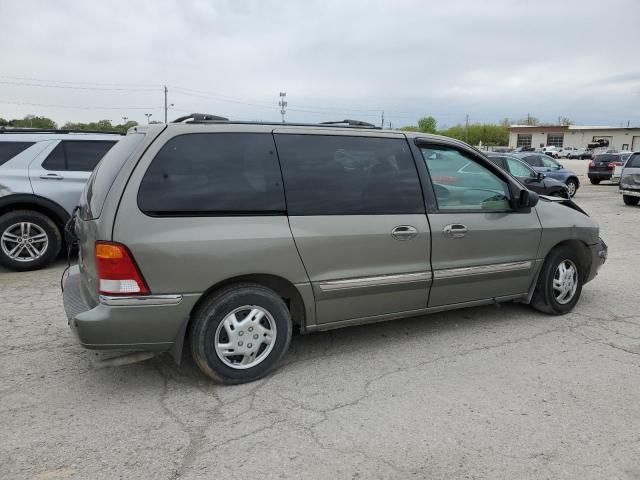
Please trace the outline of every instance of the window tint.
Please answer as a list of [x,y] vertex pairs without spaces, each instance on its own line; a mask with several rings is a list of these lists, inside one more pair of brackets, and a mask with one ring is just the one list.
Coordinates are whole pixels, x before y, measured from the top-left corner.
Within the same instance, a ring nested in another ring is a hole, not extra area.
[[626,165],[626,168],[640,168],[640,153],[634,153],[629,159]]
[[536,167],[543,167],[543,163],[541,157],[542,156],[535,155],[531,155],[529,156],[523,157],[523,160],[527,162],[530,165]]
[[546,155],[541,155],[541,161],[544,167],[552,169],[559,169],[560,167],[558,163],[553,160],[553,159]]
[[65,150],[66,160],[66,169],[72,171],[93,171],[103,157],[116,142],[98,141],[62,141]]
[[281,134],[275,136],[282,165],[289,215],[351,215],[374,214],[402,214],[421,213],[425,211],[422,195],[415,165],[407,143],[405,139],[340,136],[298,135]]
[[523,163],[515,159],[507,158],[507,162],[510,173],[514,176],[519,177],[529,177],[533,178],[537,176],[535,172]]
[[62,142],[59,142],[58,144],[47,157],[43,163],[42,167],[47,170],[66,170],[65,166],[66,164],[64,150]]
[[267,214],[284,213],[286,209],[280,171],[271,134],[220,133],[183,134],[170,139],[158,153],[149,166],[140,185],[138,203],[141,210],[149,215],[246,214]]
[[495,174],[478,162],[470,155],[451,148],[438,146],[422,147],[422,153],[432,180],[439,210],[510,210],[508,184]]
[[99,217],[108,192],[116,177],[128,159],[145,137],[145,133],[133,133],[127,135],[112,148],[107,153],[92,174],[83,191],[80,203],[81,209],[80,213],[84,220]]
[[41,166],[47,170],[78,171],[93,171],[106,152],[117,142],[113,141],[85,141],[63,140],[51,152]]
[[506,168],[505,165],[505,161],[504,157],[490,156],[489,155],[489,160],[493,162],[493,163],[497,165],[501,168]]
[[0,165],[5,163],[14,157],[34,144],[34,142],[0,142]]

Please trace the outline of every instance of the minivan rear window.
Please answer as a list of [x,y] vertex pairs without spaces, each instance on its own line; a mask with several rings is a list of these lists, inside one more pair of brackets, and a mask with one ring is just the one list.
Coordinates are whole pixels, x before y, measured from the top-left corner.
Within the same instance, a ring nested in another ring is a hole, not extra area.
[[34,144],[36,142],[17,142],[10,141],[6,142],[0,142],[0,165],[4,164],[14,157]]
[[116,177],[130,156],[145,138],[145,134],[140,132],[136,132],[127,135],[110,149],[95,168],[86,185],[80,202],[81,208],[80,214],[83,219],[97,218],[100,214],[109,191]]
[[268,133],[195,133],[176,136],[166,143],[151,162],[140,184],[138,195],[138,207],[146,214],[152,216],[268,215],[286,214],[286,207],[281,174],[272,135]]

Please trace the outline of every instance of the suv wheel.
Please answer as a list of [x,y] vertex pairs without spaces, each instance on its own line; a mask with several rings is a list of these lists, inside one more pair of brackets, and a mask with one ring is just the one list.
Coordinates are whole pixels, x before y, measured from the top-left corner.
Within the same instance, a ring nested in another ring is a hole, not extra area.
[[249,382],[259,379],[273,369],[289,347],[292,333],[292,324],[289,310],[283,299],[270,289],[256,284],[242,284],[224,289],[202,304],[194,313],[190,335],[192,354],[196,363],[202,371],[216,382],[228,384],[235,384]]
[[623,195],[623,200],[626,205],[632,205],[630,206],[637,205],[640,201],[640,197],[638,197],[627,195]]
[[572,197],[576,194],[578,187],[577,181],[574,179],[569,179],[566,183],[570,197]]
[[44,214],[35,211],[25,210],[10,212],[0,216],[0,264],[15,271],[24,271],[40,269],[52,262],[59,253],[61,246],[61,234],[54,222]]
[[590,178],[590,180],[591,184],[596,185],[600,184],[600,181],[602,181],[598,178]]
[[574,251],[567,247],[558,247],[551,251],[544,263],[538,279],[531,303],[533,307],[542,312],[555,315],[560,315],[570,312],[576,304],[581,294],[583,275],[580,262]]

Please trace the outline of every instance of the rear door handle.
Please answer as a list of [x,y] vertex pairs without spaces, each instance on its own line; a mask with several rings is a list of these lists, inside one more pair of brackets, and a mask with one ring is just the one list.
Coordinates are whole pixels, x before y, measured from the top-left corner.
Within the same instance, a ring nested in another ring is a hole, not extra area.
[[63,180],[64,178],[62,175],[54,173],[48,173],[50,174],[42,175],[40,177],[41,179],[50,180]]
[[449,235],[453,238],[459,238],[464,237],[468,230],[466,226],[461,224],[451,224],[444,227],[443,232]]
[[395,227],[390,234],[397,240],[403,241],[404,240],[408,240],[417,236],[418,232],[416,228],[412,226],[404,225]]

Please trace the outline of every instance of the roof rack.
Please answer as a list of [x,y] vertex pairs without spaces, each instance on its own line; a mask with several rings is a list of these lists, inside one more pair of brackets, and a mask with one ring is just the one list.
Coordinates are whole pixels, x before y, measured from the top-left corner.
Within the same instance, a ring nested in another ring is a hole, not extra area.
[[45,133],[66,134],[73,133],[96,134],[109,134],[126,135],[122,132],[118,131],[100,131],[96,130],[62,129],[53,129],[31,128],[10,128],[0,127],[0,133]]
[[255,125],[292,126],[325,127],[344,127],[374,129],[382,129],[370,123],[356,120],[351,120],[347,119],[338,121],[332,121],[317,123],[284,123],[278,122],[242,121],[230,120],[225,117],[215,115],[198,113],[193,113],[176,119],[172,123],[186,123],[190,124],[209,123],[221,123],[247,125]]
[[334,125],[345,124],[349,126],[365,127],[370,128],[379,128],[374,125],[368,122],[360,121],[358,120],[347,119],[339,121],[332,121],[320,122],[321,125]]
[[208,121],[213,121],[226,122],[230,120],[225,117],[215,115],[198,113],[191,113],[191,114],[180,117],[174,120],[172,123],[184,123],[182,122],[191,123],[196,123]]

